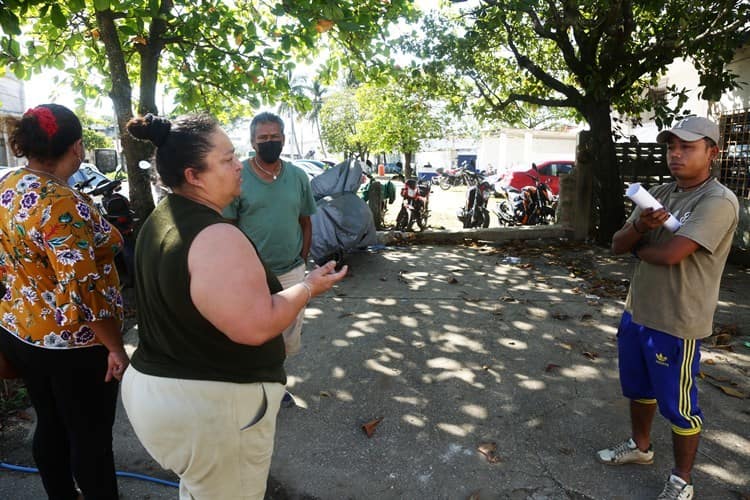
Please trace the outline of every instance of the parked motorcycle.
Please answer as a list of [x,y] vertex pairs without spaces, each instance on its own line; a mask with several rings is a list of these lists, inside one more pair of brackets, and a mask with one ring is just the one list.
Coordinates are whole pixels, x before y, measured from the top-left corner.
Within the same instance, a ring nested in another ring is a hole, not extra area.
[[523,187],[520,191],[507,186],[500,194],[502,199],[498,202],[494,211],[501,225],[527,225],[548,224],[554,221],[557,204],[557,198],[546,183],[540,181],[538,176],[530,175],[534,181],[534,185]]
[[476,185],[470,187],[467,191],[464,207],[459,210],[457,214],[458,218],[463,224],[463,228],[475,228],[480,227],[487,228],[490,223],[490,214],[487,208],[488,201],[490,197],[494,192],[494,188],[492,184],[485,180],[483,180]]
[[431,183],[427,182],[419,182],[415,179],[409,179],[405,181],[404,186],[401,191],[401,195],[403,199],[402,206],[396,220],[396,230],[405,231],[411,231],[415,222],[423,232],[426,228],[430,212],[429,207],[429,197],[431,189]]
[[376,229],[381,230],[384,226],[385,215],[387,211],[388,204],[392,204],[395,200],[396,190],[391,180],[381,184],[371,173],[366,172],[362,174],[370,180],[361,193],[363,200],[367,202],[372,214]]
[[69,180],[73,187],[90,196],[102,214],[109,223],[118,229],[123,238],[123,250],[115,256],[115,263],[123,286],[128,287],[133,286],[134,270],[135,229],[137,221],[133,210],[127,197],[120,193],[122,180],[110,180],[98,171],[94,166],[78,170],[81,175]]
[[465,185],[469,186],[477,183],[483,176],[476,172],[470,170],[466,167],[460,167],[456,169],[445,171],[440,177],[438,183],[442,190],[447,190],[454,186]]

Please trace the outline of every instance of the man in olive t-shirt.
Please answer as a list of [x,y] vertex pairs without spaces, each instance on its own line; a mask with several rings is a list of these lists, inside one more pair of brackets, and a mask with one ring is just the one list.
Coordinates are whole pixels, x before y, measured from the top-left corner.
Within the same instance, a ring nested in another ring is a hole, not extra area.
[[[682,120],[671,130],[661,131],[656,141],[668,144],[667,163],[675,181],[653,188],[650,192],[665,207],[657,210],[636,208],[623,227],[613,237],[612,249],[615,254],[631,252],[640,259],[633,276],[618,334],[620,380],[624,397],[630,399],[631,437],[615,446],[597,452],[599,461],[612,465],[632,463],[648,464],[654,462],[649,433],[657,405],[661,414],[671,421],[675,464],[659,498],[690,500],[693,496],[691,473],[698,446],[703,417],[699,407],[695,380],[700,360],[700,340],[711,334],[713,317],[718,299],[720,281],[738,221],[738,202],[736,196],[711,176],[711,164],[718,154],[719,130],[716,124],[704,118],[692,116]],[[673,233],[663,226],[670,213],[681,222],[680,227]]]

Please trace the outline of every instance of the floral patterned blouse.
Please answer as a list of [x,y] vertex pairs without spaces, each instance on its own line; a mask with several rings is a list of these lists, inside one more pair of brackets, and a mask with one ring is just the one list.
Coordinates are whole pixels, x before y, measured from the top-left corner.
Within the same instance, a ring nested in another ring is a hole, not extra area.
[[104,219],[89,197],[74,190],[54,177],[19,168],[0,181],[0,272],[7,291],[0,301],[0,325],[29,343],[46,348],[75,348],[99,344],[92,329],[84,323],[106,318],[115,318],[121,328],[123,316],[123,304],[117,272],[114,265],[114,256],[122,247],[122,235]]

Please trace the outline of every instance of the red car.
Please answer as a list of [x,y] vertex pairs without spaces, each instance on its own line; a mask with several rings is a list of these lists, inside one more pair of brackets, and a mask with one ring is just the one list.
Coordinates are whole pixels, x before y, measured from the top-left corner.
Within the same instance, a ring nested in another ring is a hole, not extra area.
[[519,171],[512,171],[505,174],[500,181],[500,185],[505,187],[510,186],[519,190],[525,186],[534,185],[534,178],[538,177],[541,182],[543,182],[549,186],[553,194],[557,196],[559,193],[559,176],[570,173],[576,163],[572,161],[547,161],[538,164],[536,173],[533,168]]

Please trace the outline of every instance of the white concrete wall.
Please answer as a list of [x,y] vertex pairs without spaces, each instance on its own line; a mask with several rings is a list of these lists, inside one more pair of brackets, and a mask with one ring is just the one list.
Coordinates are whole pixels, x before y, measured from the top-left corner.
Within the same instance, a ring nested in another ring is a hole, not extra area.
[[482,139],[477,152],[477,165],[482,169],[487,169],[489,165],[498,172],[520,168],[528,168],[533,161],[537,163],[553,160],[575,160],[576,132],[555,132],[508,128],[486,134]]
[[720,114],[743,109],[750,107],[750,44],[738,50],[732,63],[727,66],[727,71],[730,71],[740,76],[739,80],[744,83],[738,88],[724,94],[713,110],[716,117]]
[[[711,103],[700,98],[699,79],[698,73],[690,61],[683,59],[677,60],[668,66],[666,75],[660,82],[659,86],[675,85],[679,88],[684,87],[688,89],[688,100],[683,108],[695,115],[717,119],[722,114],[750,107],[750,45],[738,50],[733,62],[727,66],[727,70],[737,74],[740,85],[737,89],[724,94],[719,102]],[[634,135],[642,142],[655,142],[658,130],[653,120],[653,114],[643,116],[643,126],[637,127],[623,126],[623,131],[626,135]]]

